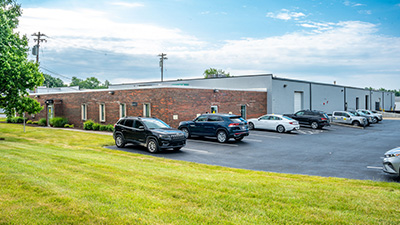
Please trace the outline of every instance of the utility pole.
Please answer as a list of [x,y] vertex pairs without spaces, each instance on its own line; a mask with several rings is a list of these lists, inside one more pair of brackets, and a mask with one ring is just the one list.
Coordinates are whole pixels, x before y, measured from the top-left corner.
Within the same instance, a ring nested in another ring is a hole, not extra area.
[[163,82],[163,66],[164,60],[166,60],[169,58],[165,57],[167,54],[162,53],[157,56],[160,56],[160,62],[159,62],[161,69],[161,82]]
[[36,53],[36,63],[39,63],[39,47],[41,42],[47,42],[47,40],[43,38],[40,37],[47,37],[45,34],[41,34],[39,31],[37,35],[37,33],[35,33],[30,36],[34,36],[38,38],[33,40],[38,42],[37,43],[34,47],[33,52],[34,53]]

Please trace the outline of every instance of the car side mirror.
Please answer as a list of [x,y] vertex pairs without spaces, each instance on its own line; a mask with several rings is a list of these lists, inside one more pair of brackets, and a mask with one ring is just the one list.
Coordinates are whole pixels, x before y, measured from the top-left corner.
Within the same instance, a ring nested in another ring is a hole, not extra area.
[[144,130],[144,126],[139,126],[138,130],[139,129]]
[[262,120],[260,119],[262,118],[258,118],[258,121]]

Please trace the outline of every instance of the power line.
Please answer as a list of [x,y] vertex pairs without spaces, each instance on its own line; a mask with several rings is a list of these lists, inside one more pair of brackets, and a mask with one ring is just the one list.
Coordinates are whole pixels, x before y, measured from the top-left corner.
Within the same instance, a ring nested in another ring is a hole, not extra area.
[[40,68],[53,74],[63,78],[66,79],[71,80],[72,82],[72,78],[65,76],[53,71],[42,66],[40,66]]
[[38,38],[33,40],[38,42],[37,43],[34,47],[32,52],[35,53],[36,53],[36,63],[39,63],[39,53],[40,43],[43,42],[47,42],[47,40],[43,38],[40,37],[46,37],[46,35],[45,34],[41,34],[39,31],[37,35],[37,33],[35,33],[30,36],[35,36]]
[[164,70],[163,68],[164,60],[166,60],[169,58],[165,57],[167,54],[162,53],[157,56],[160,56],[160,60],[161,74],[161,82],[163,82],[163,70]]

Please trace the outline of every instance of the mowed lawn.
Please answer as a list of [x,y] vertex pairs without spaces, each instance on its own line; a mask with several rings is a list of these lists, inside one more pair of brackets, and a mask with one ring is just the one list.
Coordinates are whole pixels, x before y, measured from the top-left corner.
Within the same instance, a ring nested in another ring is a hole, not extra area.
[[306,224],[400,224],[400,184],[392,183],[259,172],[191,163],[106,149],[102,146],[114,144],[112,136],[29,126],[24,134],[22,125],[0,123],[0,150],[0,224]]

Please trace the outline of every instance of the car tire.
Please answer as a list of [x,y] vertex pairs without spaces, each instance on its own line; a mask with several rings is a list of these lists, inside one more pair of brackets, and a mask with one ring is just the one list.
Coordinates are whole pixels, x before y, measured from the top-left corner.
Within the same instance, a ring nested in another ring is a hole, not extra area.
[[226,132],[222,130],[221,130],[217,132],[217,138],[218,142],[223,143],[227,142],[229,139]]
[[281,133],[285,132],[285,130],[284,126],[280,125],[278,125],[276,129],[277,131],[277,132]]
[[124,137],[122,135],[118,134],[117,136],[116,134],[115,143],[118,148],[123,148],[125,145],[126,144],[125,141]]
[[354,126],[360,126],[360,122],[358,121],[353,121],[352,124]]
[[318,122],[314,121],[310,124],[312,129],[318,129],[319,127]]
[[150,138],[149,140],[148,138],[147,144],[147,148],[150,153],[157,153],[159,150],[159,145],[156,139],[152,138]]
[[375,117],[373,117],[372,120],[373,123],[378,123],[378,119]]
[[381,120],[379,118],[375,117],[376,123],[379,123]]
[[182,130],[180,131],[184,132],[186,138],[190,138],[191,136],[191,135],[188,129],[184,127],[180,129]]
[[248,127],[249,125],[249,130],[254,130],[255,128],[254,124],[251,122],[249,122]]

